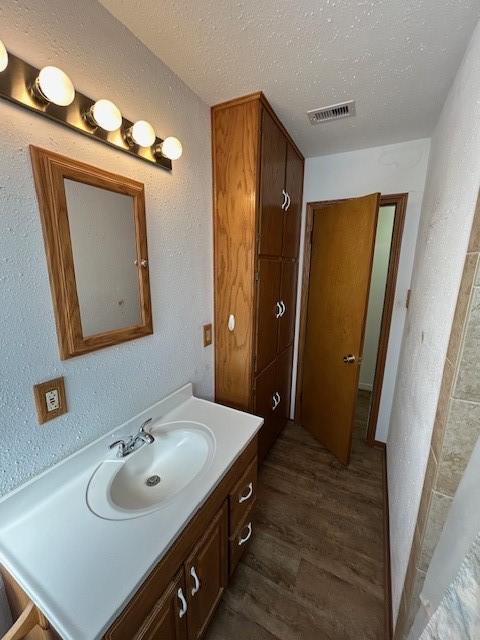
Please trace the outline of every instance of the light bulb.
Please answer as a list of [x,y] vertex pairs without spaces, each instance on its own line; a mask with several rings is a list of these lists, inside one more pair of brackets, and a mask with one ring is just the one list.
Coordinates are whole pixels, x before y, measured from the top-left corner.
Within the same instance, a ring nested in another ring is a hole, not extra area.
[[149,147],[153,145],[156,139],[156,135],[154,130],[150,123],[144,120],[140,120],[136,122],[126,131],[125,136],[128,144],[135,144],[142,147]]
[[175,137],[171,136],[165,139],[161,144],[157,145],[156,152],[171,160],[175,160],[179,158],[182,154],[183,150],[181,142]]
[[33,90],[36,97],[45,102],[52,103],[61,106],[68,106],[73,102],[75,95],[75,89],[68,75],[58,68],[53,66],[47,66],[42,68],[35,82]]
[[94,126],[97,126],[107,131],[112,132],[120,128],[122,124],[122,116],[120,111],[114,103],[106,99],[101,99],[94,103],[86,115],[88,122]]
[[8,65],[8,53],[4,44],[0,39],[0,72],[4,71],[7,67]]

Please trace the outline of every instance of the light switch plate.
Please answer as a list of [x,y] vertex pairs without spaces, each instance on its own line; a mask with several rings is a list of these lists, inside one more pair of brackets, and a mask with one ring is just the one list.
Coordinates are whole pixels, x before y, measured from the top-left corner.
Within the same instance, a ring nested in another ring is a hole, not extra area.
[[67,412],[67,408],[65,392],[64,377],[54,379],[37,384],[33,388],[38,420],[39,423],[42,424]]
[[212,324],[206,324],[204,325],[203,326],[203,343],[204,347],[206,347],[212,344]]

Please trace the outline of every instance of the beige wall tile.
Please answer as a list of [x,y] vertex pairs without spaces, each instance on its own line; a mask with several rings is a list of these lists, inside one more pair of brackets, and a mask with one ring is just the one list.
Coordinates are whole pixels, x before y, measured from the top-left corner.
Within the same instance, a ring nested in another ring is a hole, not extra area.
[[468,250],[470,252],[476,252],[480,251],[480,194],[477,202],[476,209],[473,221]]
[[443,374],[442,381],[434,424],[432,435],[431,446],[435,457],[439,460],[444,435],[444,431],[447,419],[450,398],[452,390],[455,369],[450,360],[446,359]]
[[429,455],[422,493],[421,500],[417,517],[417,528],[420,541],[422,540],[428,516],[428,512],[430,505],[432,491],[435,485],[437,472],[437,461],[431,448]]
[[480,402],[480,287],[474,287],[470,308],[467,320],[465,334],[456,385],[454,395],[457,398],[473,401]]
[[412,598],[407,613],[405,625],[405,632],[407,636],[413,623],[420,606],[420,602],[419,597],[424,585],[426,574],[425,572],[420,570],[416,570],[413,589]]
[[418,568],[423,571],[427,571],[434,550],[437,544],[444,526],[451,503],[453,499],[451,497],[445,496],[434,491],[432,494],[431,505],[422,544],[422,549]]
[[438,466],[436,490],[450,496],[454,495],[480,433],[480,404],[453,399],[446,426],[442,451]]
[[478,254],[467,254],[455,311],[447,354],[447,358],[455,365],[459,351],[469,301],[477,264]]

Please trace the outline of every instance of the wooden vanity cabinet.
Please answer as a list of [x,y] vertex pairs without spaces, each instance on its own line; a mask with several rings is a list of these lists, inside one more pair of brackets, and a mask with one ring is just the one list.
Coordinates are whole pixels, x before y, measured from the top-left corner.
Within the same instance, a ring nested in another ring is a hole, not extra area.
[[171,583],[152,610],[151,615],[147,618],[142,626],[132,639],[137,640],[188,640],[187,627],[187,620],[186,615],[183,611],[182,604],[179,594],[183,595],[186,592],[185,585],[184,573],[182,569]]
[[[215,359],[215,401],[269,418],[271,411],[271,399],[259,398],[265,386],[265,376],[274,378],[271,385],[274,391],[283,390],[285,379],[290,385],[292,361],[289,355],[294,339],[303,182],[304,158],[261,92],[214,106],[212,110],[212,130],[214,213]],[[259,435],[259,459],[264,457],[288,418],[285,400],[281,410],[276,412],[274,420],[267,420]],[[286,389],[282,397],[288,396],[291,389]]]

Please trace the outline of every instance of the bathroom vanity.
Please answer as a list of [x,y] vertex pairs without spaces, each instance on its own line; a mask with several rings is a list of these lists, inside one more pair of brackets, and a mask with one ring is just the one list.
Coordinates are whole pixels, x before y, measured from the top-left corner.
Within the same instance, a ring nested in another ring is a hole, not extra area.
[[[252,513],[256,497],[257,469],[257,434],[263,419],[193,397],[191,384],[186,386],[38,477],[0,501],[0,563],[8,576],[8,585],[15,602],[32,601],[51,629],[37,629],[35,638],[61,637],[65,640],[111,640],[168,638],[195,640],[203,636],[228,582],[253,535]],[[124,458],[116,442],[128,438],[149,418],[148,433],[154,437],[154,443],[144,443]]]

